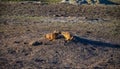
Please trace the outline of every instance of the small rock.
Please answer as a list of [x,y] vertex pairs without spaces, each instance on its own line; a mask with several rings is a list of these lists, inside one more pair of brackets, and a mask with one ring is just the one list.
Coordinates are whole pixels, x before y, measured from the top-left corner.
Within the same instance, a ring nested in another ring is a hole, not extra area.
[[16,61],[16,63],[22,63],[22,61]]
[[29,44],[26,42],[24,42],[24,44]]
[[33,41],[28,44],[34,46],[42,45],[43,43],[44,42]]
[[36,62],[44,62],[46,60],[36,58],[35,61]]
[[89,34],[93,32],[90,31],[85,32]]
[[19,41],[14,41],[14,43],[18,43],[17,44],[21,42]]

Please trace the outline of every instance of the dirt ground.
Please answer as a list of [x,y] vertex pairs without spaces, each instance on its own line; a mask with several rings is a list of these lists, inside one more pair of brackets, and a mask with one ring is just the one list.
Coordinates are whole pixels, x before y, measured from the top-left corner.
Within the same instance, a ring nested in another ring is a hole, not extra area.
[[[120,13],[120,6],[118,5],[107,5],[109,6],[103,5],[94,6],[88,5],[84,5],[76,6],[78,5],[60,4],[52,4],[48,5],[29,3],[23,4],[25,3],[0,3],[0,69],[119,69],[120,67],[120,19],[119,21],[120,16],[119,11]],[[50,41],[44,38],[44,35],[48,33],[55,31],[53,30],[65,31],[69,31],[74,36],[73,40],[69,41],[65,41],[65,39],[64,38],[60,38],[53,41]]]

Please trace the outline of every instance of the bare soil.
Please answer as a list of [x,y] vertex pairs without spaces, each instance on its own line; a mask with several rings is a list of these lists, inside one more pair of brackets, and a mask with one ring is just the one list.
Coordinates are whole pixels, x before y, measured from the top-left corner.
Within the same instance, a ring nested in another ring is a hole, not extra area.
[[[120,67],[120,34],[120,19],[119,21],[120,16],[119,11],[120,13],[120,6],[118,5],[99,5],[95,6],[91,5],[84,5],[76,6],[78,5],[60,4],[51,4],[47,5],[31,3],[0,3],[0,69],[119,69]],[[65,39],[64,38],[60,38],[53,41],[50,41],[44,38],[45,33],[53,32],[54,30],[65,31],[69,31],[74,37],[74,39],[70,41],[65,41]]]

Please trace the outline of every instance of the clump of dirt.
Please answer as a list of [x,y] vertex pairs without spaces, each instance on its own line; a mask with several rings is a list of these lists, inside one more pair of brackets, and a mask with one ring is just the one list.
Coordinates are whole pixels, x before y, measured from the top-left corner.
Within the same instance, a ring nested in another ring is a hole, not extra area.
[[42,45],[44,43],[37,41],[32,41],[28,44],[34,46]]

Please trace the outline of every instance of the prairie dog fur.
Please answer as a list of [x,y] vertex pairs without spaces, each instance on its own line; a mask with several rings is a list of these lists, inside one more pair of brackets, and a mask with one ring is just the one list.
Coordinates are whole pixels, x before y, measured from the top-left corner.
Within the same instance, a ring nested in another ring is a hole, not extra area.
[[73,35],[69,32],[62,32],[60,33],[64,36],[65,40],[67,40],[68,41],[73,39]]

